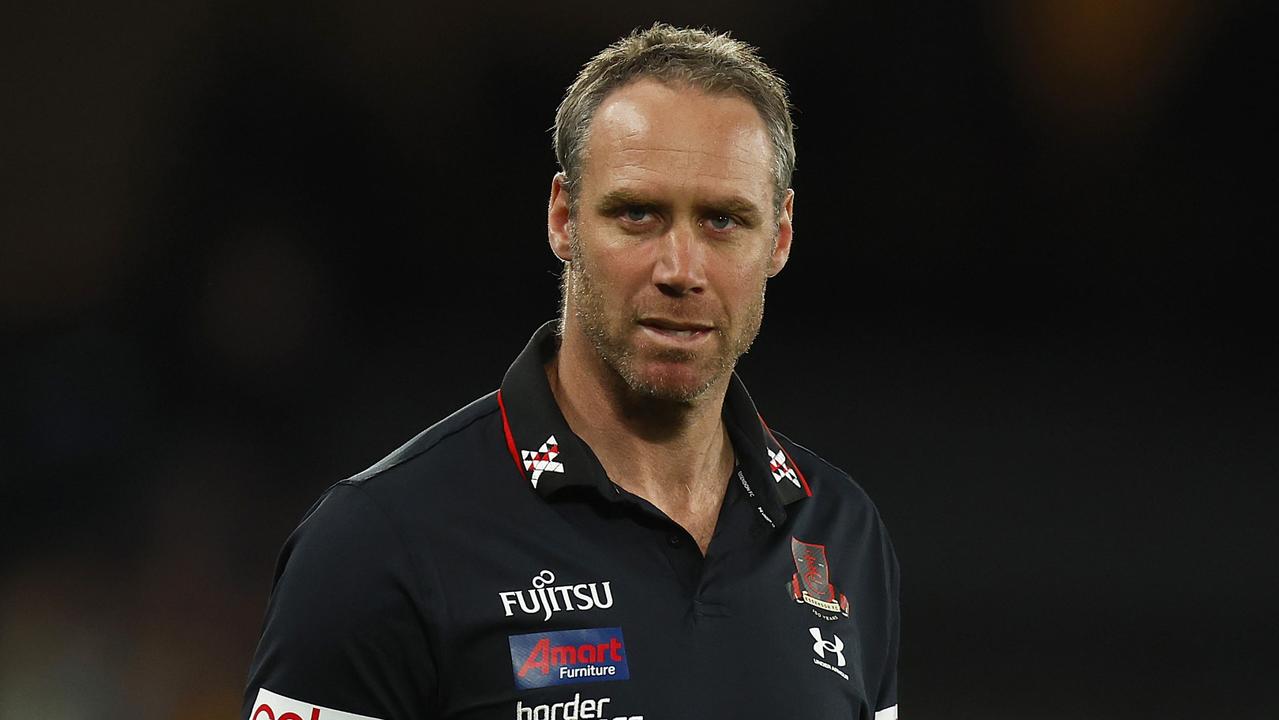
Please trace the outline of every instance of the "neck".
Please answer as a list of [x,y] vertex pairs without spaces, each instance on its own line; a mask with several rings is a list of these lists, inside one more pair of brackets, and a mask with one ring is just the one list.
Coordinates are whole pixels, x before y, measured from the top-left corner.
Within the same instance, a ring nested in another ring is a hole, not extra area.
[[644,497],[689,531],[704,549],[713,528],[733,464],[733,451],[721,415],[729,380],[727,375],[694,401],[680,402],[651,398],[634,391],[599,356],[587,338],[572,324],[566,324],[558,355],[545,367],[550,387],[570,428],[590,446],[613,482],[632,493]]

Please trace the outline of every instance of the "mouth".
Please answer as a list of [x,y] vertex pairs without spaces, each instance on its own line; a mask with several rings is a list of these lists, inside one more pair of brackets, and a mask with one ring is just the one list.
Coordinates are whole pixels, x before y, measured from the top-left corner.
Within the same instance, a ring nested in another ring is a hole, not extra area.
[[670,320],[663,318],[645,318],[640,320],[638,324],[650,335],[678,342],[692,342],[703,339],[711,334],[713,326],[695,322]]

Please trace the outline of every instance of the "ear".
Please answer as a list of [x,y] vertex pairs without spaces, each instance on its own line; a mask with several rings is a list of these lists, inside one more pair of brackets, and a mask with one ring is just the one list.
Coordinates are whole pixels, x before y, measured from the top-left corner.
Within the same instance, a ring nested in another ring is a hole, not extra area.
[[548,239],[550,247],[555,256],[565,262],[570,262],[573,258],[569,231],[571,222],[569,208],[570,198],[566,183],[566,175],[561,172],[555,174],[552,184],[550,199],[548,207]]
[[770,259],[768,276],[772,277],[778,274],[788,261],[793,237],[793,225],[792,227],[794,193],[793,189],[787,189],[778,220],[778,229],[774,247]]

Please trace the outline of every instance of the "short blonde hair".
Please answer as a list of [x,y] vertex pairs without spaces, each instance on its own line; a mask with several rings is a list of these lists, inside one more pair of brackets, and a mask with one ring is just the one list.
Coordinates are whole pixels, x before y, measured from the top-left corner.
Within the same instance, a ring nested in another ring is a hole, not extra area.
[[567,90],[557,110],[554,129],[554,149],[565,176],[571,211],[575,212],[584,153],[592,118],[605,97],[616,89],[644,77],[670,84],[683,84],[710,93],[738,94],[753,104],[763,120],[773,146],[774,210],[778,212],[796,166],[790,103],[784,81],[761,60],[756,49],[723,33],[677,27],[657,22],[646,30],[636,30],[589,59]]

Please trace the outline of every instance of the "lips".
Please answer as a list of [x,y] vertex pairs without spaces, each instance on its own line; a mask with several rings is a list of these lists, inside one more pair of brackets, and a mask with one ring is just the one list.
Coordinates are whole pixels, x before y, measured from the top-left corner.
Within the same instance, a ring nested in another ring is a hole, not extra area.
[[639,324],[652,329],[677,333],[690,333],[703,332],[709,330],[714,326],[695,322],[671,320],[662,318],[644,318],[639,321]]
[[679,338],[693,338],[698,337],[706,333],[706,330],[683,329],[668,329],[651,326],[644,326],[649,330],[665,336]]
[[667,341],[682,342],[690,342],[697,341],[709,336],[714,326],[710,325],[688,321],[679,321],[662,318],[645,318],[639,321],[639,325],[652,337],[662,338]]

